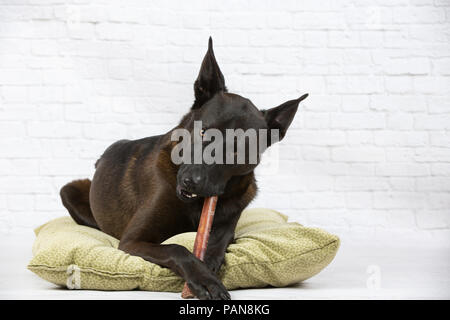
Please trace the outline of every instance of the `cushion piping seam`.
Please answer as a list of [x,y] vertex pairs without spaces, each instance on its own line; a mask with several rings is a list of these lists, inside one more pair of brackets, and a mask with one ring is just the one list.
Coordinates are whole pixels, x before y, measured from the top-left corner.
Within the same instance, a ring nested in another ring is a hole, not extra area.
[[[114,276],[128,277],[145,278],[153,280],[165,280],[173,278],[180,279],[180,277],[175,275],[163,276],[153,276],[153,267],[149,275],[147,278],[143,272],[137,273],[122,273],[106,272],[102,270],[97,270],[77,265],[82,268],[82,272],[85,272],[97,274],[104,274]],[[318,250],[321,250],[339,241],[339,238],[324,245],[299,254],[285,259],[272,262],[268,261],[248,262],[239,264],[231,265],[227,268],[231,269],[233,268],[251,264],[255,265],[268,264],[276,264],[284,262],[287,262],[303,255],[305,255]],[[48,271],[53,271],[57,272],[66,271],[67,267],[62,266],[56,267],[50,266],[43,264],[35,264],[31,265],[28,265],[28,268],[45,268],[54,269]]]
[[[142,272],[136,273],[113,272],[104,271],[104,270],[95,269],[78,265],[76,264],[72,264],[78,266],[81,270],[83,272],[87,272],[97,274],[101,274],[114,276],[135,277],[143,277]],[[29,264],[26,268],[33,269],[46,269],[49,271],[60,272],[64,272],[66,271],[68,266],[73,265],[71,264],[70,264],[66,266],[58,266],[56,267],[45,264]]]

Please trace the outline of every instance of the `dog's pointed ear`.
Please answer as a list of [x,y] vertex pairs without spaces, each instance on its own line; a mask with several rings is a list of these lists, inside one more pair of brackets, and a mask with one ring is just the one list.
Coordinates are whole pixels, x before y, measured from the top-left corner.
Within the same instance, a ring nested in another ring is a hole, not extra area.
[[213,48],[212,39],[210,36],[208,44],[208,50],[203,60],[200,71],[194,85],[195,101],[192,107],[194,109],[201,107],[204,103],[214,96],[217,92],[222,91],[227,92],[224,77],[217,63],[214,53]]
[[[300,102],[308,97],[308,94],[303,94],[300,98],[293,100],[288,101],[276,107],[267,110],[263,110],[262,112],[267,123],[269,130],[274,129],[279,129],[279,134],[278,141],[281,141],[284,137],[297,111]],[[269,140],[270,144],[277,141]]]

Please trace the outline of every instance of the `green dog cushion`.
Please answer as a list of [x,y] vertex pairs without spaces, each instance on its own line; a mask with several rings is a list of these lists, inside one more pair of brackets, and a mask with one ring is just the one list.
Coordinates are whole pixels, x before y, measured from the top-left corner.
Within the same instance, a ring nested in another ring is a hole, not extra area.
[[[77,224],[69,217],[63,217],[51,221],[34,230],[37,237],[33,246],[33,257],[27,268],[44,279],[58,285],[73,289],[116,290],[138,290],[181,292],[185,281],[168,269],[146,261],[139,257],[130,255],[118,249],[118,240],[98,230]],[[269,286],[281,287],[290,285],[307,279],[318,273],[332,261],[339,247],[339,237],[317,228],[308,228],[296,223],[288,223],[285,215],[269,209],[247,209],[242,214],[235,232],[235,242],[229,245],[225,257],[225,261],[219,272],[220,277],[227,289],[248,288]],[[195,232],[176,235],[165,241],[164,244],[180,244],[192,251],[195,237]]]

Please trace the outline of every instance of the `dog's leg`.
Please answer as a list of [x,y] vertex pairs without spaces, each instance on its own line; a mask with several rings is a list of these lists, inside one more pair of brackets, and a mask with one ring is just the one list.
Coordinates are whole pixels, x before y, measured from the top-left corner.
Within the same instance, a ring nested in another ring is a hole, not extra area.
[[91,182],[88,178],[83,180],[76,180],[69,183],[62,187],[60,191],[60,196],[63,204],[67,209],[72,217],[78,224],[87,226],[99,229],[91,211],[89,199],[89,193],[91,185]]
[[207,266],[184,247],[176,244],[168,245],[159,244],[161,239],[156,237],[165,226],[165,222],[172,220],[170,218],[164,222],[164,218],[168,218],[169,214],[165,215],[160,213],[161,207],[157,215],[147,210],[136,213],[124,233],[119,244],[120,249],[132,255],[139,256],[146,260],[170,269],[183,278],[187,283],[192,292],[200,299],[230,299],[230,295],[224,286],[218,278]]

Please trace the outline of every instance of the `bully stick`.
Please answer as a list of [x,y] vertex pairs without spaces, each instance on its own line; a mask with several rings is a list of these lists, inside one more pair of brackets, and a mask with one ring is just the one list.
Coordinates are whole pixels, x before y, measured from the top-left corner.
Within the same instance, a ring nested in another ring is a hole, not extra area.
[[[202,211],[198,228],[195,240],[193,252],[196,257],[203,261],[206,251],[211,228],[213,221],[216,205],[218,198],[217,196],[213,196],[205,198]],[[193,298],[194,296],[191,292],[186,282],[182,292],[182,298]]]

